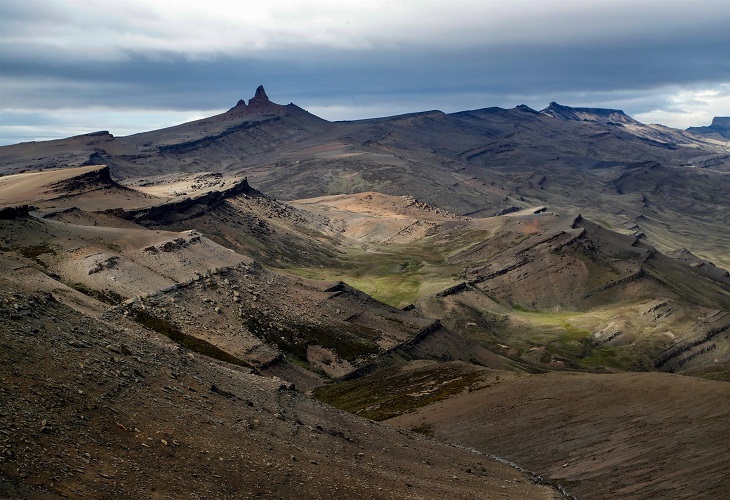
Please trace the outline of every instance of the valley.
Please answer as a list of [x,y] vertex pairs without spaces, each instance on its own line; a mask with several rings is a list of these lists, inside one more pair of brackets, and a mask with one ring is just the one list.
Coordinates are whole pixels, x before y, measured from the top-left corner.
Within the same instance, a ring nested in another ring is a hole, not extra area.
[[449,114],[435,111],[351,122],[328,122],[295,105],[273,104],[262,87],[222,115],[122,138],[103,132],[59,140],[0,147],[0,298],[1,322],[0,496],[28,498],[88,497],[443,498],[719,498],[730,493],[725,450],[730,442],[730,245],[728,240],[730,144],[722,134],[642,124],[620,111],[551,105],[544,110],[488,108]]

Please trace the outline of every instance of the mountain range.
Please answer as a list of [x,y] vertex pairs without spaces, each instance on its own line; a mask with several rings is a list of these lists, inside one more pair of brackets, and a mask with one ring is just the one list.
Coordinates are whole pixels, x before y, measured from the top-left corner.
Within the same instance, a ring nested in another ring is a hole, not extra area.
[[730,363],[729,118],[717,117],[710,126],[680,130],[638,122],[620,110],[568,107],[553,102],[540,111],[523,106],[446,113],[433,111],[355,121],[328,122],[297,106],[272,103],[261,85],[253,97],[216,116],[122,138],[103,131],[59,140],[0,146],[0,309],[2,313],[0,494],[10,497],[230,496],[347,498],[636,498],[719,498],[730,493],[727,469]]

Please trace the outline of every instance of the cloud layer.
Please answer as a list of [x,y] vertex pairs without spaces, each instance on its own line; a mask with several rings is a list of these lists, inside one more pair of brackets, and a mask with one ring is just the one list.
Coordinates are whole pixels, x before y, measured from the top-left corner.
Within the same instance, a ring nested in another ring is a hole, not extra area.
[[328,119],[352,119],[428,109],[452,111],[497,105],[508,107],[523,103],[539,109],[553,100],[570,105],[618,107],[644,121],[659,121],[677,127],[708,124],[713,115],[729,115],[730,58],[726,53],[730,43],[730,4],[725,0],[676,1],[634,0],[545,2],[541,0],[352,2],[326,0],[293,2],[141,1],[110,2],[89,0],[68,1],[6,0],[0,6],[0,144],[107,129],[119,135],[175,123],[181,119],[222,111],[263,83],[273,101],[296,103]]

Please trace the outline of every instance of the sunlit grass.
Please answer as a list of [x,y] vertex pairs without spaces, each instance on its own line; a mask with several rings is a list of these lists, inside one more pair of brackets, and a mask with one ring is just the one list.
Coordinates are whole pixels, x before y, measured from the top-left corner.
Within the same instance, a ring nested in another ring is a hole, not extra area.
[[463,249],[463,245],[472,245],[476,243],[472,240],[468,241],[464,239],[448,244],[444,242],[432,242],[429,237],[407,245],[394,245],[380,246],[373,249],[366,246],[352,246],[346,249],[338,266],[312,267],[286,267],[286,272],[309,278],[333,281],[343,281],[383,302],[396,307],[400,307],[415,302],[418,298],[435,293],[456,284],[464,271],[463,265],[448,263],[448,256]]

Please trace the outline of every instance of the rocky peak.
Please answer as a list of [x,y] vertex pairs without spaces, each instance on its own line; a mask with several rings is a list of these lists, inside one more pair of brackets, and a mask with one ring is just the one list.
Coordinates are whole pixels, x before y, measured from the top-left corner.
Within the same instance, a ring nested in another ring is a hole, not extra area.
[[730,139],[730,117],[714,117],[710,126],[691,127],[686,130],[696,134],[707,135],[711,135],[718,138]]
[[[537,114],[541,113],[537,111],[524,104],[521,104],[517,106],[516,105],[515,110],[533,114]],[[552,103],[550,104],[554,104],[556,103]]]
[[730,117],[714,117],[710,126],[710,128],[717,129],[730,129]]
[[617,109],[594,108],[574,107],[561,105],[553,101],[544,109],[539,112],[542,114],[563,120],[574,121],[592,121],[610,124],[616,124],[639,123],[624,113],[624,111]]
[[248,104],[250,108],[251,107],[258,108],[270,106],[272,104],[267,95],[263,86],[264,85],[259,85],[256,90],[254,97],[250,99]]
[[233,112],[247,114],[272,113],[276,113],[281,111],[281,106],[270,101],[263,86],[264,85],[259,85],[256,90],[254,96],[246,103],[245,99],[240,99],[235,106],[229,110]]

